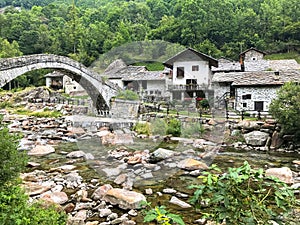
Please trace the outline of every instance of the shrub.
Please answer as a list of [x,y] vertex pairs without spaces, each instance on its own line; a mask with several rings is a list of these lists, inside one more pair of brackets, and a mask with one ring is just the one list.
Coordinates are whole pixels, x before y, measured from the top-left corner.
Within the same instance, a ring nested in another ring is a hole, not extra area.
[[263,169],[253,170],[246,161],[242,166],[237,168],[229,168],[227,173],[221,174],[214,173],[214,171],[219,173],[222,171],[215,165],[211,166],[211,171],[204,171],[199,177],[202,181],[202,185],[193,185],[189,187],[196,189],[191,202],[197,206],[197,207],[206,206],[206,212],[202,213],[204,217],[212,219],[218,223],[222,223],[225,219],[226,224],[252,225],[253,224],[269,224],[269,221],[272,220],[282,224],[280,220],[280,215],[288,215],[296,204],[296,199],[292,190],[284,183],[273,177],[269,177],[265,176]]
[[19,136],[9,133],[9,131],[2,123],[0,117],[0,147],[1,151],[0,158],[1,161],[0,166],[0,224],[33,225],[43,224],[44,225],[51,225],[53,224],[62,225],[66,223],[66,215],[62,212],[58,212],[54,206],[44,207],[41,202],[29,203],[29,197],[25,194],[24,190],[20,187],[18,178],[21,171],[23,171],[27,162],[27,156],[17,150],[19,142]]
[[18,177],[20,172],[24,169],[27,162],[27,158],[25,154],[22,153],[17,150],[19,142],[19,138],[17,135],[9,133],[9,131],[2,123],[2,118],[0,118],[0,147],[1,151],[0,158],[1,163],[0,164],[0,187],[4,186],[7,183],[17,178]]
[[172,118],[168,120],[167,125],[167,134],[170,134],[176,137],[179,137],[181,134],[181,121],[175,118]]
[[147,122],[137,122],[133,128],[133,130],[139,134],[142,134],[150,136],[151,134],[150,124]]
[[174,214],[167,211],[165,206],[157,206],[154,208],[152,208],[150,207],[151,203],[149,203],[145,202],[144,205],[148,206],[146,207],[148,208],[144,210],[145,217],[144,215],[144,222],[150,222],[155,221],[159,224],[166,225],[176,224],[181,225],[185,225],[185,224],[180,215]]
[[139,100],[139,97],[137,93],[133,91],[129,90],[123,90],[125,91],[120,91],[116,97],[116,98],[120,99],[129,100]]
[[156,119],[153,123],[152,121],[150,128],[151,126],[151,133],[154,135],[166,135],[167,127],[167,125],[164,119]]
[[199,136],[198,137],[202,135],[203,134],[205,130],[204,130],[203,126],[202,126],[198,123],[191,123],[187,124],[187,125],[183,127],[181,136],[188,138],[189,137],[195,137]]

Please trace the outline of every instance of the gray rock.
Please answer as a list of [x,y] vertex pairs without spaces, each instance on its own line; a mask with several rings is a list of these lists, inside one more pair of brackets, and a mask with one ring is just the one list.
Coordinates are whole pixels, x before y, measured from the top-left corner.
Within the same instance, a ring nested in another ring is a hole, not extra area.
[[70,152],[69,155],[68,153],[66,157],[69,158],[78,158],[85,157],[86,154],[82,151],[72,151],[74,152]]
[[252,132],[245,134],[244,135],[245,140],[248,145],[255,146],[263,146],[265,145],[267,140],[270,134],[259,131],[252,131]]
[[189,204],[181,200],[174,196],[173,195],[170,201],[170,203],[174,204],[182,208],[189,208],[193,207]]
[[174,155],[175,155],[176,152],[169,150],[161,148],[160,148],[156,150],[152,153],[151,152],[150,158],[150,162],[153,163],[161,161],[170,157]]

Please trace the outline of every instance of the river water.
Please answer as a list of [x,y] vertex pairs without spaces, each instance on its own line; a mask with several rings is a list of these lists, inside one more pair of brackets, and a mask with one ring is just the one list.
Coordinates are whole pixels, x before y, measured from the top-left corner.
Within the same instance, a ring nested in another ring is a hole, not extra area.
[[[35,161],[40,162],[45,170],[52,168],[50,167],[58,166],[69,163],[65,156],[68,152],[80,150],[93,155],[95,159],[89,160],[77,160],[76,165],[82,177],[86,180],[97,179],[104,183],[111,183],[114,187],[118,187],[113,181],[119,173],[134,173],[138,170],[144,169],[140,165],[124,166],[125,163],[120,160],[109,157],[109,152],[117,148],[123,148],[133,152],[147,150],[151,152],[159,148],[169,149],[180,153],[185,152],[187,154],[179,154],[177,161],[189,156],[196,157],[204,151],[202,150],[193,148],[192,145],[176,141],[170,143],[166,143],[162,141],[155,141],[147,139],[135,139],[134,144],[123,146],[106,146],[102,145],[100,139],[93,139],[81,140],[76,143],[61,143],[56,148],[56,153],[40,158],[35,158]],[[133,181],[133,189],[145,194],[145,189],[150,188],[153,190],[153,194],[147,196],[147,201],[152,203],[153,206],[158,205],[166,205],[171,212],[183,215],[186,224],[193,224],[194,220],[199,219],[199,214],[193,209],[184,209],[169,203],[171,195],[166,194],[162,195],[158,194],[166,188],[172,188],[183,194],[192,195],[192,191],[187,188],[189,185],[197,183],[197,178],[174,166],[174,161],[170,160],[165,160],[155,164],[152,168],[151,172],[153,176],[149,177],[143,177],[136,174]],[[221,169],[225,169],[229,167],[237,167],[243,164],[244,161],[248,161],[252,168],[260,168],[281,167],[286,166],[290,168],[295,172],[300,172],[300,168],[292,162],[299,159],[299,154],[293,153],[286,153],[246,151],[240,151],[233,149],[226,149],[222,148],[218,153],[208,159],[204,160],[208,165],[217,164]],[[141,214],[135,219],[138,224],[143,224]],[[182,198],[185,202],[189,202],[189,198]]]

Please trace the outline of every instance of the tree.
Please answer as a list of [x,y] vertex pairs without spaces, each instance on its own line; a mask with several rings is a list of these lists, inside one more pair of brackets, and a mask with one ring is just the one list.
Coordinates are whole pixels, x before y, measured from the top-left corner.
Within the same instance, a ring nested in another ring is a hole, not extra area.
[[20,174],[24,169],[27,162],[27,156],[18,150],[19,136],[15,134],[11,134],[2,122],[2,118],[0,118],[0,147],[1,151],[0,158],[1,162],[0,167],[0,224],[27,224],[36,225],[41,224],[46,225],[50,225],[54,224],[61,225],[65,224],[66,220],[66,214],[62,212],[58,212],[54,205],[44,204],[40,202],[29,203],[29,197],[19,185],[19,180],[18,178]]
[[278,92],[277,96],[272,102],[269,110],[272,115],[276,118],[278,122],[282,125],[283,131],[286,134],[294,134],[295,138],[299,139],[300,131],[300,100],[299,102],[300,96],[300,85],[296,83],[289,82],[284,84]]

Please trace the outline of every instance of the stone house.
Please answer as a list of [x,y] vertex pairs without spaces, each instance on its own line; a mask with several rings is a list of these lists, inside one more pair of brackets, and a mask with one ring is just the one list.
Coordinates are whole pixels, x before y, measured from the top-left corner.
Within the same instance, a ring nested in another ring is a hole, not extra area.
[[300,80],[300,65],[294,60],[267,60],[262,57],[266,54],[258,50],[252,48],[245,51],[240,54],[241,66],[241,72],[233,72],[228,70],[226,71],[214,73],[212,81],[215,90],[216,108],[220,102],[218,100],[226,100],[230,108],[239,111],[255,112],[262,111],[268,112],[271,101],[276,97],[276,93],[283,84],[290,81],[299,82]]
[[167,96],[166,80],[167,72],[165,71],[148,71],[145,66],[137,66],[127,65],[121,60],[119,59],[110,64],[101,76],[105,77],[125,90],[132,90],[138,93],[143,96],[147,96],[151,95],[156,96]]
[[207,98],[213,95],[213,91],[211,87],[212,71],[212,67],[218,67],[218,61],[215,59],[209,56],[190,48],[185,50],[172,57],[163,63],[167,68],[171,69],[169,73],[168,80],[168,90],[171,94],[171,100],[179,100],[183,101],[187,98],[191,99],[200,98]]
[[46,86],[51,88],[55,90],[64,90],[65,93],[68,94],[72,96],[83,95],[87,95],[87,94],[84,88],[78,83],[74,80],[68,76],[58,71],[54,71],[54,72],[46,74],[45,76],[46,80]]

